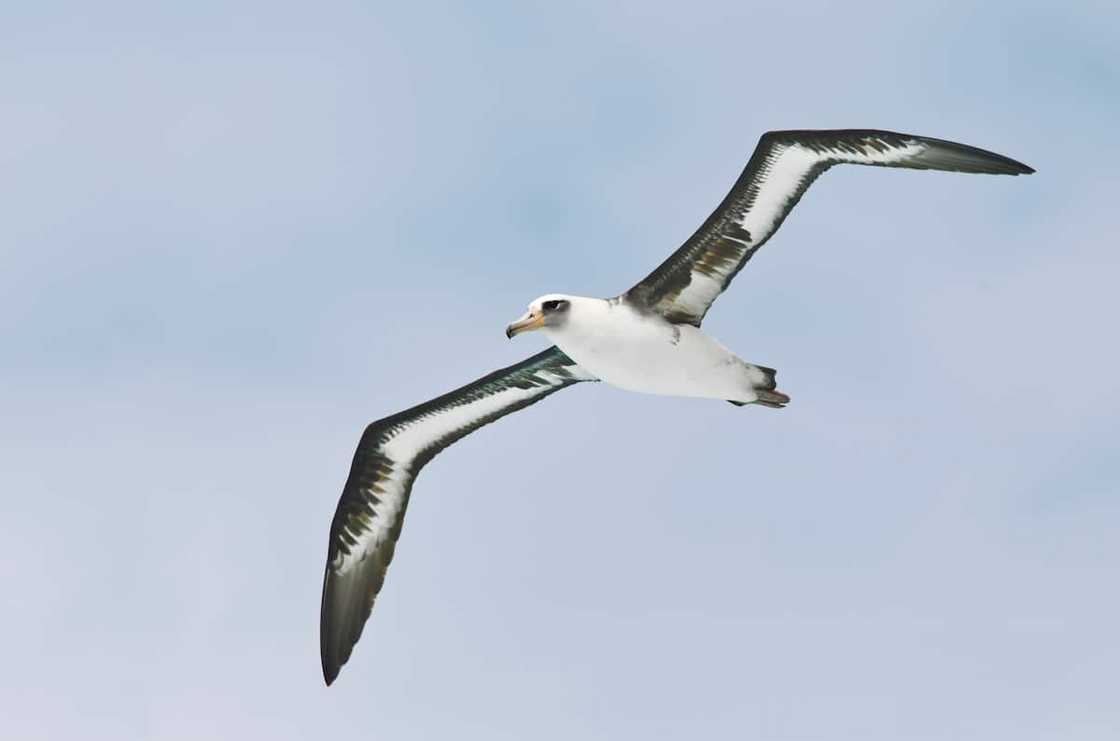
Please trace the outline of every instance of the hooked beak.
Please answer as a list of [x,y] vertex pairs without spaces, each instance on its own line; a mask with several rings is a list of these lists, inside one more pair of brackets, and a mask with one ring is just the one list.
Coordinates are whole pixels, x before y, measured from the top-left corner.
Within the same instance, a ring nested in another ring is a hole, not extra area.
[[544,313],[536,314],[530,311],[514,322],[507,326],[506,331],[507,338],[511,339],[516,335],[523,332],[537,329],[544,325]]

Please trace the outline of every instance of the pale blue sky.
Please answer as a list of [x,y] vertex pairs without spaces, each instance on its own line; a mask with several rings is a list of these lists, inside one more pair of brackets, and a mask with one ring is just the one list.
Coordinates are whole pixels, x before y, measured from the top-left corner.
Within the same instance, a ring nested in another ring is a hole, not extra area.
[[[1120,163],[1120,12],[1114,3],[746,3],[260,4],[44,3],[0,10],[0,300],[0,718],[10,739],[559,739],[1086,740],[1119,738],[1120,488],[1115,182]],[[322,686],[316,629],[329,520],[363,425],[543,348],[538,336],[507,342],[502,329],[535,296],[550,291],[612,296],[646,274],[698,225],[729,187],[765,129],[875,126],[964,141],[1027,161],[1039,174],[1019,179],[847,168],[829,172],[713,310],[705,327],[749,360],[776,367],[793,403],[782,412],[579,387],[472,436],[438,458],[419,479],[390,578],[353,659],[330,690]]]

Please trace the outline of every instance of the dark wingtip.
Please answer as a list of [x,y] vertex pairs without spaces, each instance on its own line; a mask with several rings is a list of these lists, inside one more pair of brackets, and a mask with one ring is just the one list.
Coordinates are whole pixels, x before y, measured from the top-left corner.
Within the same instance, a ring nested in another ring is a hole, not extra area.
[[321,652],[321,659],[323,676],[326,686],[331,686],[340,672],[342,664],[324,645]]
[[342,648],[341,637],[342,633],[338,624],[339,610],[334,603],[340,594],[335,581],[335,576],[328,567],[324,580],[323,595],[320,619],[320,653],[323,676],[326,686],[330,687],[339,674],[342,666],[349,657],[349,653]]
[[338,677],[338,671],[344,667],[331,652],[324,647],[320,654],[323,659],[323,681],[326,682],[328,687],[333,684]]
[[1013,175],[1028,174],[1032,174],[1036,171],[1031,167],[1023,163],[1011,158],[982,150],[977,150],[990,156],[990,160],[996,160],[1005,167],[1001,172],[992,174],[1008,174]]
[[956,142],[928,137],[912,137],[928,145],[928,150],[919,154],[916,160],[935,169],[964,172],[1011,175],[1030,174],[1036,172],[1033,168],[1012,158],[984,149]]
[[1004,158],[1008,167],[1005,174],[1016,175],[1024,174],[1025,175],[1034,174],[1037,170],[1023,163],[1010,158]]

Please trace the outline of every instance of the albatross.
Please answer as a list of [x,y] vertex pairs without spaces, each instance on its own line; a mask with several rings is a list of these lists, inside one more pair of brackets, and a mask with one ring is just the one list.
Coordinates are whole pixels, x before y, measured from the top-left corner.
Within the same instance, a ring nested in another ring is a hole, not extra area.
[[360,637],[393,556],[414,482],[421,469],[440,451],[475,430],[571,386],[598,380],[628,391],[723,400],[735,404],[782,408],[791,398],[776,388],[776,370],[743,360],[700,328],[707,311],[747,262],[770,239],[816,178],[835,164],[853,164],[955,172],[1015,175],[1033,173],[1033,168],[993,152],[945,140],[879,130],[790,130],[765,133],[727,196],[689,239],[644,279],[620,295],[605,299],[550,293],[531,302],[526,313],[506,327],[507,338],[537,330],[553,344],[550,348],[441,396],[369,424],[360,439],[331,526],[322,595],[320,632],[322,669],[327,686],[335,680]]

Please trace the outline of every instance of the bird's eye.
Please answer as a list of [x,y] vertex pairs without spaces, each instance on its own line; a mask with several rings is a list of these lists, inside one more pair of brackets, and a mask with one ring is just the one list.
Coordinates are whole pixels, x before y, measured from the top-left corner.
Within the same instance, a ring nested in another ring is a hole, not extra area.
[[550,312],[558,309],[562,302],[563,301],[557,300],[544,301],[541,308],[546,312]]

